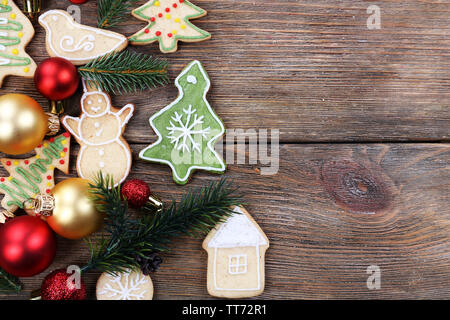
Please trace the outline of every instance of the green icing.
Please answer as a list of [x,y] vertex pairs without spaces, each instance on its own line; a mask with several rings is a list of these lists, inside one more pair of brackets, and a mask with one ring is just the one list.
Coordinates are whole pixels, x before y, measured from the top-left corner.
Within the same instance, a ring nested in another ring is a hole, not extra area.
[[[8,66],[6,67],[15,66],[25,66],[31,64],[31,59],[24,57],[19,57],[6,53],[0,52],[0,57],[11,60],[16,61],[3,64],[0,64],[0,66]],[[13,21],[8,19],[6,24],[0,24],[0,30],[4,30],[21,31],[23,30],[23,25],[17,21]],[[20,43],[20,37],[15,37],[0,35],[0,46],[7,47],[16,45]],[[11,7],[7,5],[0,4],[0,14],[7,13],[12,11]]]
[[10,6],[6,5],[0,4],[0,14],[2,13],[6,13],[12,11],[12,8]]
[[7,185],[6,182],[0,184],[0,189],[12,199],[6,203],[9,206],[16,206],[23,209],[25,200],[30,199],[32,195],[40,192],[38,185],[42,182],[42,175],[47,172],[49,164],[52,164],[53,160],[60,158],[60,152],[65,149],[61,142],[66,139],[64,136],[57,136],[55,140],[48,145],[48,147],[44,148],[42,152],[47,158],[45,159],[41,158],[37,159],[29,165],[28,168],[18,167],[15,169],[18,174],[18,178],[15,177],[7,182],[11,185]]
[[[174,181],[179,184],[186,184],[193,170],[200,169],[213,172],[221,173],[225,171],[225,165],[222,159],[214,150],[214,144],[225,132],[224,126],[222,122],[209,105],[205,97],[210,85],[207,75],[199,61],[193,61],[186,67],[176,79],[175,83],[179,90],[179,97],[173,102],[150,118],[150,124],[159,137],[158,141],[140,152],[140,157],[145,160],[167,164],[171,167]],[[189,134],[185,129],[189,129]]]
[[[200,16],[204,15],[206,11],[196,6],[188,1],[184,1],[184,5],[185,4],[195,9],[199,13],[184,17],[183,21],[187,26],[192,28],[201,33],[201,36],[190,36],[174,35],[172,43],[170,47],[166,47],[160,41],[162,52],[171,51],[176,45],[178,40],[190,40],[199,40],[207,38],[211,36],[208,32],[201,29],[192,24],[189,20]],[[151,43],[155,41],[159,41],[161,37],[155,36],[148,38],[144,38],[149,35],[144,31],[147,29],[151,29],[157,22],[150,22],[150,24],[140,32],[133,36],[128,39],[132,43]],[[155,0],[135,10],[133,13],[140,17],[144,20],[150,21],[150,17],[144,14],[143,11],[154,4],[158,0]]]

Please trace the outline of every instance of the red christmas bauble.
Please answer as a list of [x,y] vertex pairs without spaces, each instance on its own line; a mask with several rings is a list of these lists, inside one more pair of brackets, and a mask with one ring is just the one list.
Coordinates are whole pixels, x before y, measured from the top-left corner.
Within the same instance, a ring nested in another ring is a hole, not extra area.
[[121,188],[121,193],[122,197],[126,198],[130,206],[134,208],[142,208],[147,202],[151,193],[149,186],[143,181],[139,179],[134,179],[126,181]]
[[88,1],[86,0],[71,0],[69,1],[75,4],[82,4]]
[[52,272],[44,278],[41,288],[41,300],[84,300],[86,297],[86,288],[84,283],[81,278],[80,280],[78,289],[76,282],[69,278],[72,274],[67,273],[65,269],[57,269]]
[[7,221],[0,229],[0,266],[7,272],[15,276],[22,277],[31,277],[45,270],[52,262],[56,253],[56,238],[54,234],[47,224],[39,218],[31,216],[20,216]]
[[40,63],[35,72],[34,79],[37,90],[45,97],[51,100],[58,101],[66,99],[73,95],[77,90],[79,83],[79,76],[76,67],[69,61],[65,59],[57,57],[49,58]]

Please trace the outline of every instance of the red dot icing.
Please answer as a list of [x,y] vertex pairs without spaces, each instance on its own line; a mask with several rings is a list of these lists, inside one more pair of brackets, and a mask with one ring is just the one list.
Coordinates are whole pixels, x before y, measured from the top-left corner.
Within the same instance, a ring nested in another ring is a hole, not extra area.
[[166,12],[170,12],[170,8],[166,8],[165,10]]
[[0,181],[3,182],[5,181],[5,178],[0,178]]
[[156,20],[154,19],[156,18],[152,17],[151,16],[150,21],[154,22]]
[[65,162],[64,160],[60,160],[59,162],[62,166]]
[[46,193],[49,194],[50,193],[50,189],[46,189]]
[[148,34],[150,32],[149,29],[145,29],[145,33]]
[[48,140],[52,143],[54,142],[54,138],[53,137]]
[[168,33],[168,37],[172,37],[172,33]]
[[24,162],[27,166],[29,164],[29,160],[25,160]]
[[52,178],[49,174],[47,177],[47,180],[51,180]]
[[183,3],[185,1],[183,0],[179,0],[180,3]]
[[68,148],[64,148],[63,151],[66,152],[68,151]]
[[160,36],[161,34],[161,32],[160,31],[156,31],[155,35],[156,33],[156,36]]
[[70,137],[70,133],[66,132],[62,135],[67,138]]
[[173,8],[177,8],[177,4],[175,3],[171,6],[173,6]]
[[11,164],[11,161],[7,161],[6,164],[8,166],[12,165]]
[[37,147],[37,148],[41,148],[43,146],[39,144]]
[[163,15],[162,13],[159,13],[158,16],[159,17],[161,18]]

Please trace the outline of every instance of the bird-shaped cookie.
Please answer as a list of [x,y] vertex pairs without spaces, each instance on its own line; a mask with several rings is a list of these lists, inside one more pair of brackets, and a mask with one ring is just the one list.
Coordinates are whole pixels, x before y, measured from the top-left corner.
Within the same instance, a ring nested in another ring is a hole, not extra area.
[[43,14],[39,18],[39,23],[46,29],[46,45],[48,54],[53,57],[61,57],[70,61],[75,65],[82,65],[108,53],[121,51],[127,47],[128,41],[126,37],[117,33],[80,24],[74,21],[73,17],[65,11],[61,10],[50,10]]

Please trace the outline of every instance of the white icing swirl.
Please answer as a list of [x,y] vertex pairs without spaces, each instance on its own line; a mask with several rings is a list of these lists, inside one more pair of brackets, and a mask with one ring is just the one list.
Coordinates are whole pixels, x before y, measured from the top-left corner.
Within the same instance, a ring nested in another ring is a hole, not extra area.
[[82,50],[88,52],[93,50],[95,45],[94,46],[95,36],[91,35],[87,35],[82,38],[76,45],[74,45],[75,41],[73,37],[68,35],[66,35],[61,38],[60,45],[61,50],[65,52],[76,52]]

